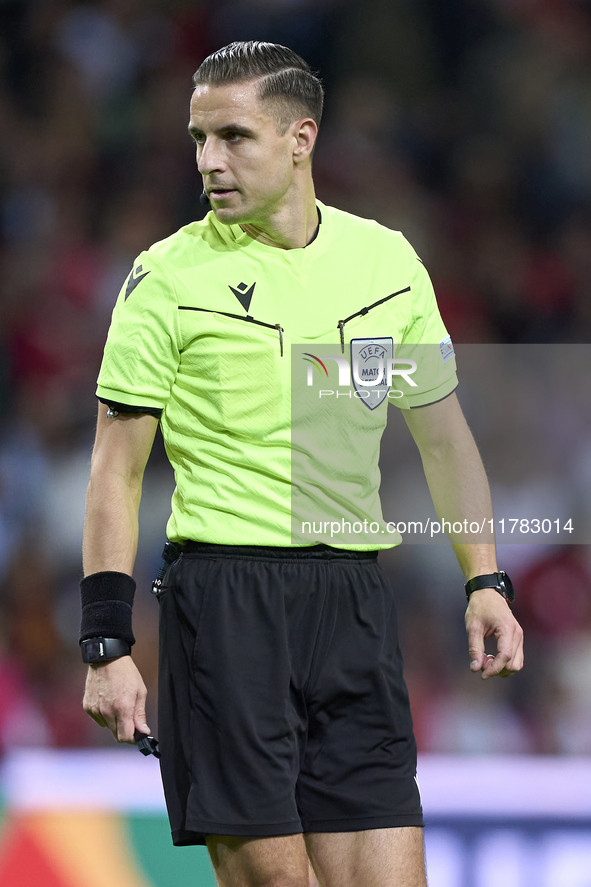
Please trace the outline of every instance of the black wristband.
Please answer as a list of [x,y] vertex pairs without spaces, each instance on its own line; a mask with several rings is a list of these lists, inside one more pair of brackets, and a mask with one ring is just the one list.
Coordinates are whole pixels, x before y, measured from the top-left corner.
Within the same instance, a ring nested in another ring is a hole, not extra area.
[[80,643],[82,654],[83,663],[91,664],[107,662],[117,658],[131,654],[131,646],[127,641],[117,638],[96,637],[84,640]]
[[492,574],[487,574],[474,577],[465,583],[465,589],[468,601],[472,592],[486,588],[492,588],[504,597],[507,603],[511,603],[515,600],[515,595],[512,583],[508,575],[505,571],[499,571]]
[[132,627],[132,608],[136,585],[132,577],[122,572],[106,571],[92,574],[82,579],[80,584],[82,611],[81,628],[79,642],[96,637],[118,638],[126,641],[132,646],[135,642]]

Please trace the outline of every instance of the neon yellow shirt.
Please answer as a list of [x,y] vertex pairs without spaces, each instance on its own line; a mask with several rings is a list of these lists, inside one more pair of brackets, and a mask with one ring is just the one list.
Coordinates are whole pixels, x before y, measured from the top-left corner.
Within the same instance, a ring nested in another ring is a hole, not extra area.
[[[318,507],[329,519],[335,514],[380,520],[378,454],[389,401],[408,409],[445,398],[457,385],[453,349],[438,311],[430,280],[412,248],[400,233],[319,203],[321,222],[317,237],[304,249],[283,250],[254,241],[236,225],[222,225],[211,211],[204,220],[188,225],[140,255],[116,302],[96,391],[104,401],[158,410],[167,453],[175,472],[176,484],[167,531],[170,540],[277,546],[312,545],[321,540],[345,548],[385,548],[399,543],[399,535],[336,541],[321,535],[297,535],[300,519]],[[413,345],[429,346],[414,387],[397,375],[386,384],[388,359]],[[323,409],[329,417],[347,400],[346,420],[339,411],[341,432],[336,433]],[[308,421],[312,396],[321,420]],[[353,367],[347,387],[344,359]],[[390,398],[396,384],[400,394]]]

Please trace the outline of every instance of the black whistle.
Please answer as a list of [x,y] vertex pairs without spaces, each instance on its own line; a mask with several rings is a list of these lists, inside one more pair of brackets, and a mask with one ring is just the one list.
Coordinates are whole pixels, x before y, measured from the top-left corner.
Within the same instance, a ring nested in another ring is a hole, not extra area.
[[138,750],[145,756],[152,754],[157,758],[161,757],[157,740],[151,735],[143,734],[136,730],[134,733],[134,739],[137,745]]

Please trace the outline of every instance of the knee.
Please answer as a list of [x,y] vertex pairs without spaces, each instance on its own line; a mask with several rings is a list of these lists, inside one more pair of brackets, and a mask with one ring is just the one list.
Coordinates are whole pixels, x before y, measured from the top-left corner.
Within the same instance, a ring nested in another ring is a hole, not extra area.
[[276,873],[262,879],[254,881],[247,887],[309,887],[309,882],[308,877],[299,876],[294,874],[282,873]]
[[303,840],[301,835],[251,839],[223,836],[208,836],[207,846],[218,883],[222,887],[310,887],[308,875],[308,861]]
[[308,875],[303,873],[290,872],[284,869],[267,870],[249,866],[247,871],[235,872],[231,875],[227,872],[216,870],[217,881],[220,887],[310,887],[310,881]]
[[308,877],[294,875],[287,873],[278,873],[268,874],[258,873],[250,871],[247,875],[245,872],[242,876],[227,878],[221,872],[216,872],[218,884],[222,887],[253,887],[309,887],[310,883]]

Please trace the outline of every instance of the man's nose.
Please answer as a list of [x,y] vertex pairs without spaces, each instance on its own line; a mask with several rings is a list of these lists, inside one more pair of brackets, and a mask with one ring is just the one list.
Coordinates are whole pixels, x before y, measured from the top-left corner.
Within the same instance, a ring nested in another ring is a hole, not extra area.
[[197,163],[199,172],[203,175],[207,175],[224,170],[224,163],[220,143],[214,140],[206,139],[202,145],[198,146],[197,153]]

